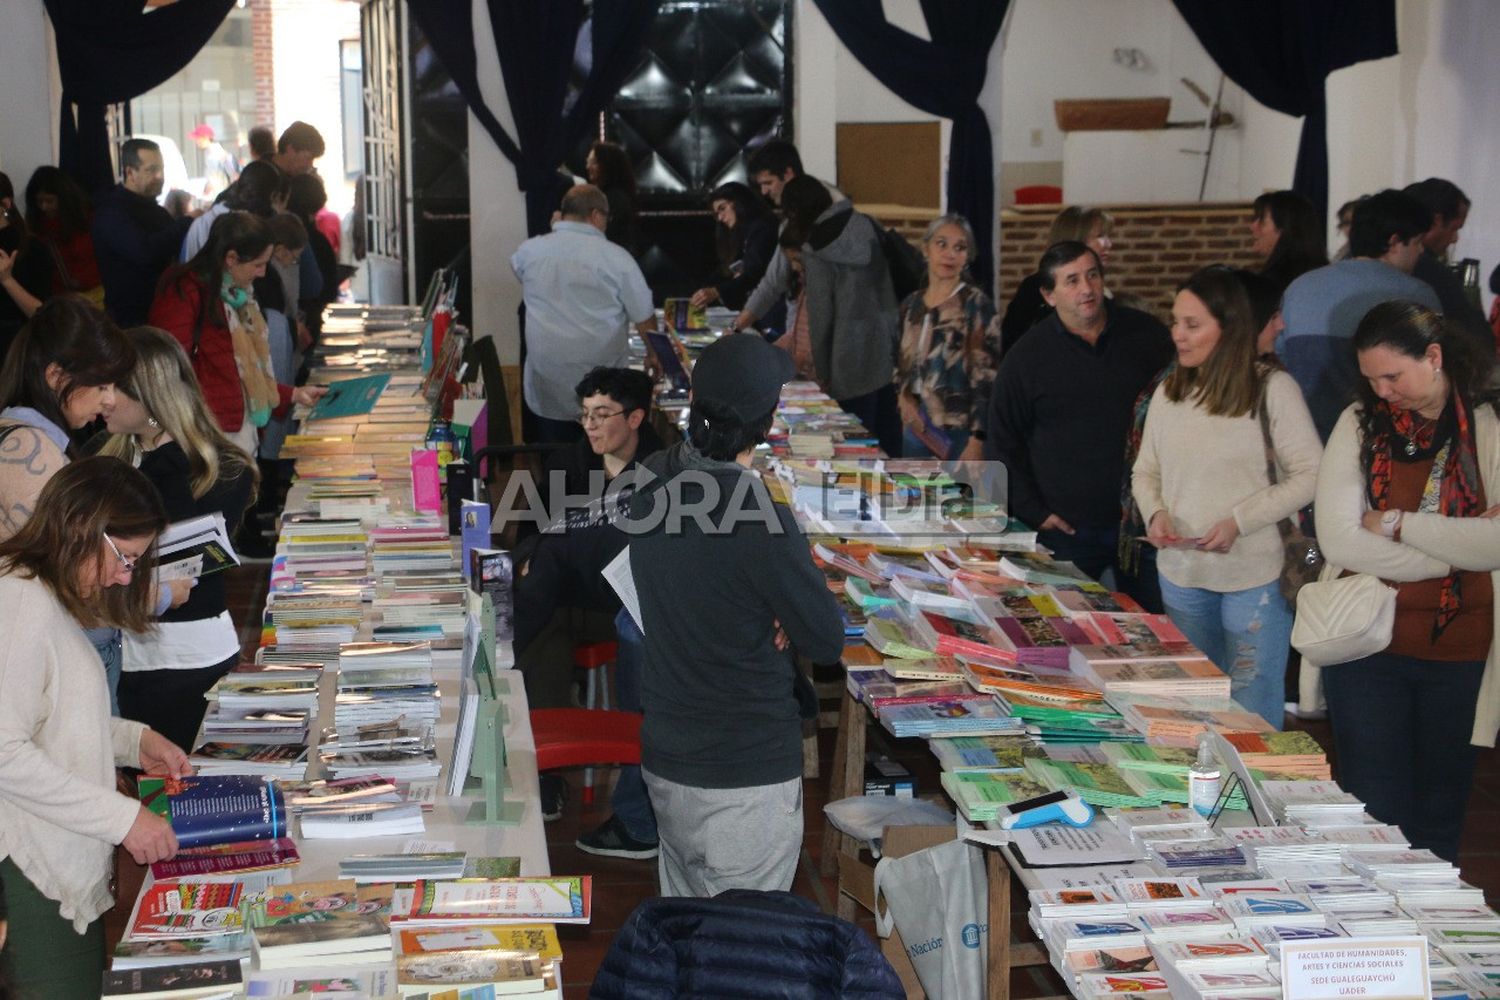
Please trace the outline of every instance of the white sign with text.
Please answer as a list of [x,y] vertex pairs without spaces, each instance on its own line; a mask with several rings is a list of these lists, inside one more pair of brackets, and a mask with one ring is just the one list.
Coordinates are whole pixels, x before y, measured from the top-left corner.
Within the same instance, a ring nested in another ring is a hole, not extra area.
[[1338,1000],[1354,997],[1387,1000],[1420,1000],[1431,995],[1426,940],[1418,935],[1375,939],[1333,939],[1282,944],[1281,975],[1285,1000]]

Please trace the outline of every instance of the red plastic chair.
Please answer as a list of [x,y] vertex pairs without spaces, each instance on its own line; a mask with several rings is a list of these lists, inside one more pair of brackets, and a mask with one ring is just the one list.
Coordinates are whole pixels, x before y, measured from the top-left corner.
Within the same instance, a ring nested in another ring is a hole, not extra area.
[[[609,669],[618,656],[618,644],[613,641],[575,644],[573,651],[573,660],[576,667],[586,672],[585,709],[611,710]],[[589,767],[585,771],[584,789],[581,800],[586,804],[592,804],[594,796],[593,768]]]
[[[570,709],[535,709],[530,714],[538,772],[582,766],[591,770],[595,766],[640,764],[640,740],[641,714],[616,710]],[[585,801],[592,801],[592,788],[591,784],[585,788]]]

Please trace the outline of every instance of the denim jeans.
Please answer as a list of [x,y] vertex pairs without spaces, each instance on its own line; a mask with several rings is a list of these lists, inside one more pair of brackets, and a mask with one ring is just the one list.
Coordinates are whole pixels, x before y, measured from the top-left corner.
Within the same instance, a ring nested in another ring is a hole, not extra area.
[[[621,766],[611,800],[613,812],[633,839],[648,843],[658,842],[657,822],[640,767],[636,765]],[[641,712],[641,687],[644,652],[644,637],[628,610],[621,608],[615,619],[618,647],[615,667],[618,707],[626,711]]]
[[1166,611],[1175,625],[1231,679],[1231,695],[1239,704],[1265,719],[1276,730],[1282,729],[1285,699],[1285,675],[1293,616],[1275,580],[1259,587],[1224,593],[1198,588],[1179,587],[1163,576],[1160,584]]
[[1338,781],[1343,788],[1364,801],[1371,816],[1400,827],[1414,848],[1426,848],[1455,864],[1478,752],[1470,741],[1484,662],[1433,662],[1384,652],[1321,669],[1335,744]]

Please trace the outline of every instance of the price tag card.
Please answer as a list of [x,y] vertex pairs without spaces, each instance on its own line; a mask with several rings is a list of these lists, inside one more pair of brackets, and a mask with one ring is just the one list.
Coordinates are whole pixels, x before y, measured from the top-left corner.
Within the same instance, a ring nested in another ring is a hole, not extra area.
[[1388,1000],[1420,1000],[1431,995],[1426,940],[1418,936],[1294,942],[1283,943],[1281,950],[1281,976],[1285,1000],[1337,1000],[1354,997]]

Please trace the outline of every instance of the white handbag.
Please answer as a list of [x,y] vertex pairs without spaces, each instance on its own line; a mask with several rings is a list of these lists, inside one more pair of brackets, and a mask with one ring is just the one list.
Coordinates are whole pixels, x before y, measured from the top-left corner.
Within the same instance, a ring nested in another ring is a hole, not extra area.
[[1322,579],[1306,584],[1298,594],[1291,643],[1309,665],[1322,666],[1349,662],[1384,650],[1391,642],[1398,591],[1368,573],[1337,577],[1338,570],[1328,567]]

